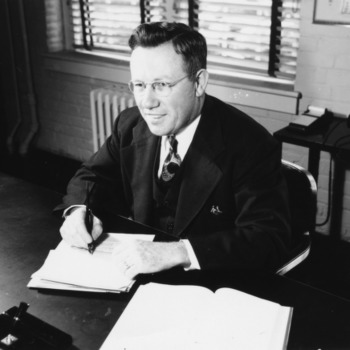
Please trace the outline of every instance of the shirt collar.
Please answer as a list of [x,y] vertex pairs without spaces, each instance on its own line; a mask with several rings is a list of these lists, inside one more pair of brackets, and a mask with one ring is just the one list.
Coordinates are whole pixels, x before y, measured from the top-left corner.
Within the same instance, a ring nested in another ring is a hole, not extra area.
[[[199,115],[199,116],[183,129],[182,128],[181,132],[175,135],[177,142],[178,140],[178,145],[177,152],[181,159],[182,160],[183,160],[192,141],[200,120],[201,119],[201,115]],[[161,150],[166,152],[166,155],[168,152],[168,143],[166,142],[167,138],[167,136],[162,136],[162,145]]]

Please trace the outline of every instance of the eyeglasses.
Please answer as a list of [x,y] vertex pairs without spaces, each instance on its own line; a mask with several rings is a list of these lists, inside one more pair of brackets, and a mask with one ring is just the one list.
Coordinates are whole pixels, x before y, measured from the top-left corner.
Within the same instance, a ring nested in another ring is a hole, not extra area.
[[166,97],[171,94],[172,88],[172,87],[179,83],[181,81],[185,79],[188,75],[185,76],[173,82],[156,81],[151,83],[147,83],[140,81],[130,81],[128,85],[131,92],[135,94],[136,95],[141,95],[145,92],[147,85],[150,85],[155,93],[157,95],[161,97]]

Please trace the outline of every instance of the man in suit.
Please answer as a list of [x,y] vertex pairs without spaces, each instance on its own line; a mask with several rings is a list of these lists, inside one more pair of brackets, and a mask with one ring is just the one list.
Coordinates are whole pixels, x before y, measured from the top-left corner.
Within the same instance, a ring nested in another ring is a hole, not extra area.
[[[134,94],[137,106],[123,111],[116,120],[112,134],[103,146],[89,161],[85,162],[70,183],[61,208],[65,210],[65,220],[60,230],[63,238],[72,245],[85,247],[100,235],[104,227],[119,214],[123,215],[171,234],[180,240],[172,242],[120,242],[113,253],[116,266],[123,268],[128,276],[133,277],[141,273],[153,273],[179,266],[189,269],[221,270],[234,269],[262,269],[274,270],[281,266],[288,252],[291,238],[286,186],[281,173],[281,157],[280,146],[265,129],[239,110],[205,93],[208,80],[206,65],[207,48],[204,36],[184,25],[177,23],[149,23],[140,25],[131,36],[129,42],[132,51],[130,63],[131,77],[130,88]],[[87,232],[84,222],[87,187],[94,214],[92,236]]]

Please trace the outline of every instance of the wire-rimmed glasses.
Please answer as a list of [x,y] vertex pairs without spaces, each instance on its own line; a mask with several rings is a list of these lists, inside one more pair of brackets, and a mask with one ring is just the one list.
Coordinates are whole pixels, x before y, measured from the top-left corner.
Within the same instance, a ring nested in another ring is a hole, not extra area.
[[146,83],[141,81],[130,81],[128,85],[131,92],[135,94],[136,95],[141,95],[145,92],[147,85],[150,85],[155,94],[162,97],[166,97],[166,96],[170,95],[171,91],[172,91],[172,87],[179,83],[181,81],[185,79],[188,75],[185,76],[180,78],[175,81],[171,82],[159,81],[155,81],[150,83]]

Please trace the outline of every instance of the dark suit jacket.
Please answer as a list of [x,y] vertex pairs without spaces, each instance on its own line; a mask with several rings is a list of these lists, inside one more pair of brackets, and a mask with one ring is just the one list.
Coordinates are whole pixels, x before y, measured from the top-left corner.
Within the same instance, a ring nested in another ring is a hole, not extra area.
[[[174,234],[181,238],[188,238],[193,247],[202,269],[275,269],[283,263],[290,243],[289,212],[287,202],[287,189],[281,174],[281,159],[280,146],[266,130],[252,119],[237,109],[207,95],[205,101],[200,122],[183,164],[183,176],[174,225]],[[95,182],[92,198],[95,213],[106,222],[118,214],[130,216],[135,220],[148,225],[152,224],[152,179],[159,138],[151,133],[139,112],[138,108],[134,107],[121,113],[116,121],[112,135],[105,144],[77,173],[70,183],[61,208],[84,202],[86,186],[91,182]]]

